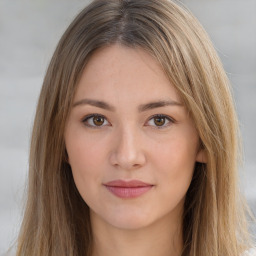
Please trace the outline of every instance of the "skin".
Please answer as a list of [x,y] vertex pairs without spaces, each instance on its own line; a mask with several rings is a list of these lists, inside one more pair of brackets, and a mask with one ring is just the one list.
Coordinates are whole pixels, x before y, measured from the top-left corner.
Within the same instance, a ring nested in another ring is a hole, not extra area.
[[[96,51],[87,64],[80,81],[74,99],[74,104],[67,122],[65,133],[65,140],[68,156],[75,182],[79,192],[90,208],[91,220],[94,240],[93,249],[93,255],[117,255],[122,256],[126,255],[141,256],[146,255],[171,256],[180,255],[182,247],[181,220],[185,196],[192,178],[195,162],[202,161],[204,153],[199,150],[199,137],[193,123],[176,90],[170,83],[158,63],[148,53],[141,49],[130,48],[116,44]],[[152,188],[141,196],[134,198],[119,198],[103,186],[107,182],[120,179],[128,181],[136,179],[151,184]],[[173,104],[140,111],[138,109],[139,105],[163,100],[177,102]],[[105,109],[85,103],[84,99],[104,101],[113,107],[114,111]],[[101,116],[100,122],[92,118],[85,120],[88,115],[96,113]],[[159,119],[152,117],[157,114],[161,114],[169,118]]]

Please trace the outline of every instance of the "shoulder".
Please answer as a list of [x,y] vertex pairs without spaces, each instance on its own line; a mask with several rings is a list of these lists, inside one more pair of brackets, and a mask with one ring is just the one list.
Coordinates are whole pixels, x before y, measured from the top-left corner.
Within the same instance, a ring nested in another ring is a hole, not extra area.
[[256,256],[256,247],[252,248],[244,252],[241,256]]

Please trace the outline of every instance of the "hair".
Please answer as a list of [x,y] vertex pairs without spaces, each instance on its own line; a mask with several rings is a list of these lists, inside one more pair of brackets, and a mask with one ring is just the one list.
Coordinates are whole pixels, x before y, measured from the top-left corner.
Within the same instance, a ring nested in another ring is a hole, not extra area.
[[18,240],[17,256],[35,255],[40,256],[52,255],[51,256],[63,255],[73,256],[90,255],[93,240],[90,222],[89,208],[81,197],[75,185],[70,166],[67,162],[64,138],[64,132],[79,79],[90,57],[97,49],[114,44],[145,50],[160,63],[166,75],[181,97],[194,122],[200,137],[201,147],[205,150],[208,164],[196,163],[192,180],[185,199],[183,218],[183,246],[182,256],[215,256],[219,255],[232,256],[241,256],[242,252],[252,246],[252,239],[249,233],[248,216],[252,216],[245,200],[239,190],[238,175],[238,159],[240,155],[239,128],[229,82],[218,56],[204,29],[188,10],[168,0],[95,0],[79,13],[63,35],[54,53],[46,73],[38,103],[31,141],[28,189],[27,199],[23,222]]

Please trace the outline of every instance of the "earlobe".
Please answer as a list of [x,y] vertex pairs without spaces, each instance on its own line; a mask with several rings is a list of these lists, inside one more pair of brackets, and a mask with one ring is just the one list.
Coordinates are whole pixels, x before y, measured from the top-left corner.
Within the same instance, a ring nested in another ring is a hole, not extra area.
[[207,163],[207,159],[206,152],[204,149],[200,149],[197,154],[196,158],[196,162],[203,163]]

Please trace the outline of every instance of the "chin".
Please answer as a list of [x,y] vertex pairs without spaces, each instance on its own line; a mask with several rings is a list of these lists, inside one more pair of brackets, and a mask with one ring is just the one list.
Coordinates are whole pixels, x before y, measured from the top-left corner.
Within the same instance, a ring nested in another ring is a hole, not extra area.
[[115,228],[127,230],[135,230],[147,227],[148,225],[147,223],[138,221],[131,220],[131,221],[120,222],[116,221],[116,222],[112,224]]
[[109,219],[107,220],[105,219],[108,223],[116,228],[121,229],[132,230],[144,228],[152,224],[153,220],[150,220],[149,216],[140,216],[132,214],[128,215],[124,214],[126,215],[120,216],[113,216]]

